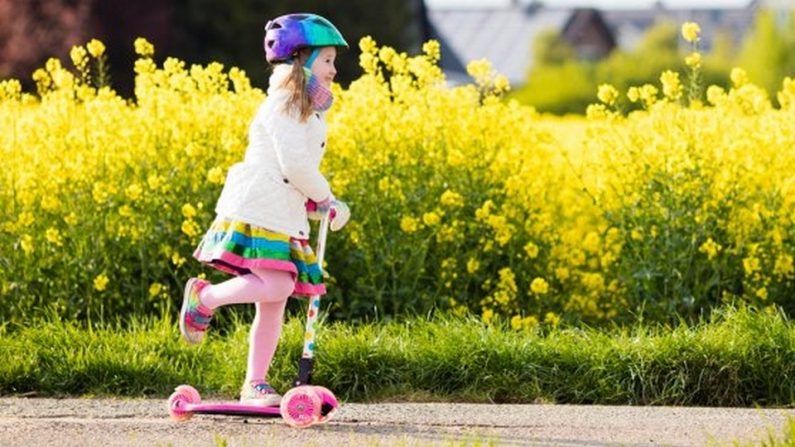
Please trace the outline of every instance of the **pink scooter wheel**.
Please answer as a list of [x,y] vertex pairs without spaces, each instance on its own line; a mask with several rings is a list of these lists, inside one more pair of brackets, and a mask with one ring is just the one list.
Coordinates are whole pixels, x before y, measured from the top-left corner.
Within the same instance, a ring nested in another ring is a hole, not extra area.
[[322,386],[314,386],[315,390],[318,394],[321,401],[321,413],[317,423],[322,424],[328,422],[336,412],[339,406],[339,404],[333,393],[328,389]]
[[188,385],[178,386],[168,399],[168,404],[169,414],[172,419],[176,421],[185,421],[190,419],[194,414],[184,409],[187,404],[195,404],[200,402],[200,395],[196,389]]
[[288,425],[297,428],[305,428],[315,423],[319,420],[321,412],[322,402],[318,392],[312,386],[299,386],[288,391],[282,399],[280,407],[281,415]]

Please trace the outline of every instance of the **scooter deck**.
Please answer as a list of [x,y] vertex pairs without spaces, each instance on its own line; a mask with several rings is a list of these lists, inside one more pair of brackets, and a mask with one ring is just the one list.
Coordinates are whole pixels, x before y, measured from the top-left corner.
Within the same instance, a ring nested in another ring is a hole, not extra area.
[[232,415],[258,417],[281,417],[280,406],[272,406],[268,407],[229,402],[223,403],[203,403],[191,403],[184,405],[184,411],[197,414]]

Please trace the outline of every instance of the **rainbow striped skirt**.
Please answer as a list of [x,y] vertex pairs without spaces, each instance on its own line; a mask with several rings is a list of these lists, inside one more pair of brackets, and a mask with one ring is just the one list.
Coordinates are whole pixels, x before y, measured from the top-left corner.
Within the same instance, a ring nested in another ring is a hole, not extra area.
[[315,255],[308,240],[299,239],[243,222],[231,220],[219,216],[217,217],[193,254],[194,258],[219,270],[236,275],[250,274],[252,268],[261,268],[281,270],[292,273],[296,283],[293,295],[306,296],[326,294],[323,277]]

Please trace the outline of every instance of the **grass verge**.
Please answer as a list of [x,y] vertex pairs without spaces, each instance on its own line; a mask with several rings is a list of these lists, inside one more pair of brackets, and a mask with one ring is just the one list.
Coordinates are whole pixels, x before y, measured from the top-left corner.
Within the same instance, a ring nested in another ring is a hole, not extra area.
[[[790,406],[795,400],[795,327],[783,314],[729,309],[714,313],[710,320],[695,326],[666,327],[641,325],[630,329],[599,330],[584,328],[560,328],[546,331],[517,332],[501,325],[486,326],[475,320],[449,317],[417,318],[397,322],[350,325],[342,323],[320,324],[318,341],[319,349],[314,382],[328,387],[345,401],[391,400],[488,402],[728,406]],[[135,321],[124,325],[104,323],[86,325],[49,318],[24,327],[0,326],[0,394],[165,396],[181,383],[193,384],[205,395],[235,396],[245,373],[248,323],[237,320],[226,333],[211,332],[202,346],[186,346],[180,339],[175,322],[167,318]],[[277,389],[288,389],[295,374],[302,341],[303,321],[291,318],[285,325],[279,349],[271,367],[271,381]]]

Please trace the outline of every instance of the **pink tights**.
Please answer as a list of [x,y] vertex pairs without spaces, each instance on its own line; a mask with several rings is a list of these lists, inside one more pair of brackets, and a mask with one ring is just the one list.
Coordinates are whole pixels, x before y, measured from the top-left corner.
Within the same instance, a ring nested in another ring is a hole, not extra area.
[[212,309],[228,304],[251,303],[256,304],[256,312],[249,338],[249,351],[246,378],[246,382],[265,379],[279,340],[286,301],[293,292],[295,283],[291,273],[272,269],[252,269],[253,273],[238,276],[221,283],[204,287],[200,294],[200,300],[205,307]]

